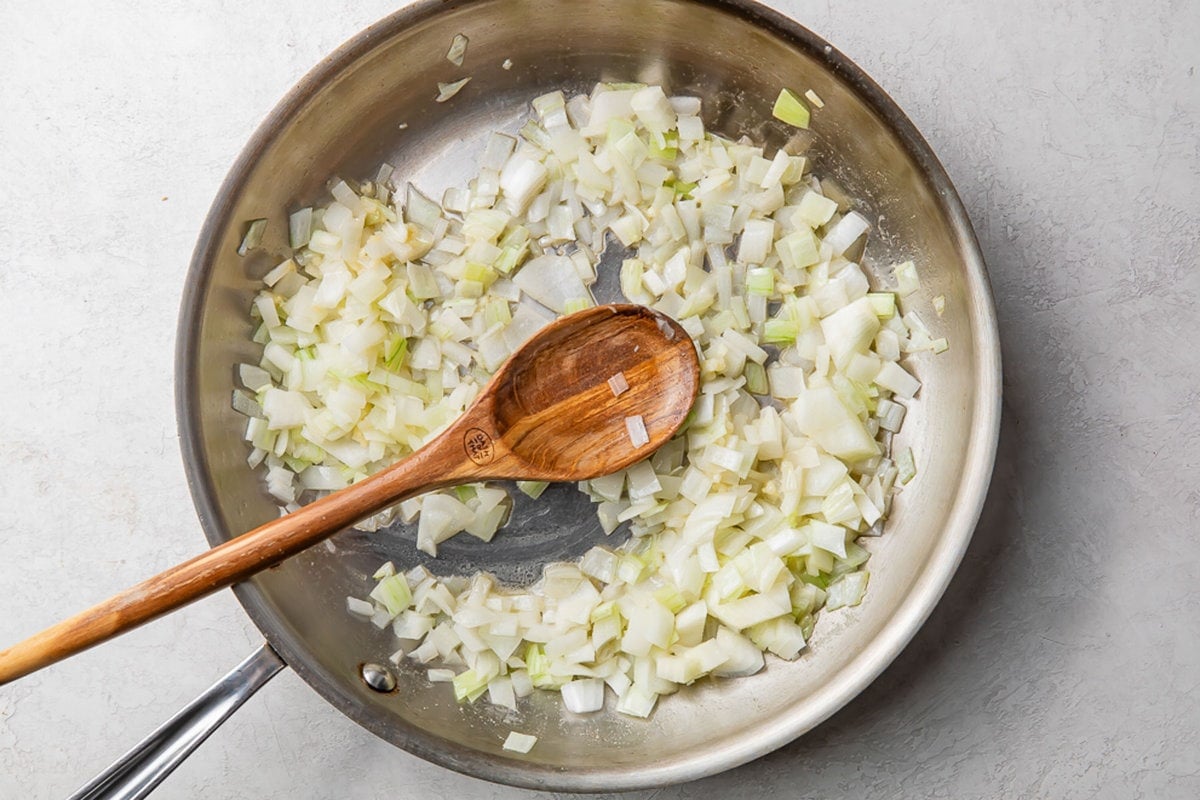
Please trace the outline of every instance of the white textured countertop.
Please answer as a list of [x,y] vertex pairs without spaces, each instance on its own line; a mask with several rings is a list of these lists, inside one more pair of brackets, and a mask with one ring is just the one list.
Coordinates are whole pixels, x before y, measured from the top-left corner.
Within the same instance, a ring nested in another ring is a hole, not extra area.
[[[1192,2],[882,0],[850,4],[792,0],[775,4],[853,57],[894,96],[943,159],[975,223],[995,287],[1005,356],[1005,415],[996,477],[982,521],[963,566],[931,620],[893,666],[855,702],[804,739],[745,767],[693,784],[628,797],[1184,798],[1200,797],[1200,436],[1197,432],[1200,296],[1200,6]],[[174,321],[191,248],[219,182],[255,126],[301,74],[353,33],[396,8],[381,1],[49,4],[9,0],[0,9],[0,642],[8,644],[199,549],[204,542],[187,492],[175,431],[172,372]],[[225,672],[262,640],[227,591],[118,640],[0,689],[0,798],[64,797]],[[255,697],[160,787],[160,798],[522,798],[536,795],[456,775],[401,752],[361,730],[286,671]]]

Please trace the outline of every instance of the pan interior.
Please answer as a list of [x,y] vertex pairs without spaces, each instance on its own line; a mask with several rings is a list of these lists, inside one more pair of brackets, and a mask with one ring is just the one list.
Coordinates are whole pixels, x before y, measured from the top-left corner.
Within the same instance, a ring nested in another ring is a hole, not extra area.
[[[360,663],[385,660],[396,647],[389,633],[346,616],[344,598],[368,592],[371,573],[386,559],[405,567],[420,562],[441,573],[488,569],[508,581],[529,582],[548,561],[574,557],[603,538],[587,498],[571,485],[552,487],[539,503],[519,501],[512,520],[490,545],[461,536],[441,546],[443,557],[432,564],[414,549],[410,531],[346,532],[237,589],[248,611],[293,667],[330,701],[383,738],[442,764],[495,781],[568,790],[631,788],[696,777],[754,758],[812,727],[847,701],[887,664],[927,614],[958,562],[977,515],[991,464],[999,389],[991,308],[977,250],[952,188],[907,121],[854,67],[809,33],[753,6],[680,0],[484,0],[467,4],[418,4],[374,26],[318,67],[267,119],[224,185],[198,246],[180,330],[180,412],[184,445],[197,504],[213,544],[275,517],[275,506],[245,462],[244,421],[228,405],[238,363],[259,358],[247,312],[259,278],[286,255],[287,213],[326,200],[328,179],[369,180],[384,160],[433,198],[450,185],[464,185],[491,130],[516,131],[533,96],[554,89],[586,91],[598,80],[661,83],[672,93],[702,96],[706,126],[729,137],[747,136],[773,150],[798,133],[771,118],[770,107],[781,86],[815,90],[827,104],[791,145],[806,150],[816,175],[834,179],[876,224],[864,263],[877,282],[888,283],[887,264],[912,257],[920,266],[923,288],[909,303],[952,348],[940,356],[919,355],[908,361],[925,385],[896,444],[916,447],[922,473],[898,500],[885,537],[872,542],[871,587],[863,606],[822,615],[809,649],[794,663],[771,660],[766,671],[750,679],[698,684],[662,701],[649,722],[607,713],[579,717],[563,710],[556,695],[536,693],[515,713],[480,703],[460,707],[446,686],[431,688],[418,664],[401,666],[398,691],[384,696],[368,690],[357,677]],[[270,220],[263,248],[243,258],[235,254],[246,220]],[[525,757],[501,750],[512,729],[539,735],[539,744]],[[456,69],[443,55],[458,32],[470,39],[465,66]],[[437,84],[469,75],[472,80],[457,97],[436,104]],[[945,296],[945,316],[935,315],[929,301]]]

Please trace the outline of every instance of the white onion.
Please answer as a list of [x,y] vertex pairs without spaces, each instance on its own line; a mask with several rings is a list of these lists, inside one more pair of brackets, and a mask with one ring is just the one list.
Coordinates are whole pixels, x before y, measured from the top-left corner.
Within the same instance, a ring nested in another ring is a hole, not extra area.
[[453,38],[449,49],[446,54],[446,59],[457,66],[462,66],[466,53],[469,40],[464,34],[458,33]]
[[853,462],[879,453],[879,447],[856,414],[848,408],[836,391],[829,387],[815,387],[803,392],[792,407],[794,421],[800,431],[808,436],[827,452],[834,456]]
[[581,678],[570,681],[562,686],[561,690],[564,706],[573,713],[589,713],[602,710],[604,702],[604,682],[596,678]]
[[546,183],[548,171],[544,164],[518,151],[508,159],[500,173],[499,186],[504,196],[505,207],[510,213],[517,214],[522,213]]
[[844,368],[854,354],[864,352],[873,340],[880,326],[879,320],[870,301],[864,297],[841,307],[821,321],[822,334],[836,365]]
[[739,244],[737,260],[744,264],[762,264],[766,259],[774,238],[775,226],[772,220],[749,220],[743,231],[741,240]]
[[875,380],[882,387],[890,390],[900,397],[911,398],[916,394],[920,387],[920,382],[897,363],[888,361],[883,364]]
[[657,702],[658,694],[645,685],[633,683],[620,697],[617,707],[618,712],[634,717],[645,718],[649,716]]
[[488,682],[488,700],[494,705],[505,707],[516,710],[516,697],[511,678],[505,675],[496,677]]
[[624,418],[630,441],[633,447],[638,448],[648,444],[650,440],[642,417],[637,415]]
[[436,556],[438,544],[464,529],[475,519],[475,515],[465,504],[446,494],[430,494],[425,499],[422,505],[417,536],[417,547],[423,551]]
[[375,608],[372,603],[353,597],[346,597],[347,610],[350,614],[364,618],[369,618],[375,613]]
[[434,100],[439,103],[445,102],[453,97],[462,90],[463,87],[470,81],[471,77],[466,77],[457,81],[446,83],[438,82],[438,94]]
[[[892,463],[876,436],[898,431],[920,381],[897,362],[908,353],[947,347],[911,309],[899,316],[894,294],[872,292],[865,271],[842,256],[868,229],[868,220],[823,194],[804,158],[706,134],[698,98],[669,98],[660,87],[599,85],[590,96],[541,95],[518,139],[499,132],[488,138],[475,180],[446,190],[439,205],[408,184],[399,207],[388,167],[362,195],[340,180],[327,207],[310,211],[307,243],[269,272],[253,307],[262,359],[239,367],[234,406],[247,415],[248,464],[265,464],[267,489],[284,510],[320,493],[346,486],[406,456],[456,419],[510,354],[554,316],[588,306],[606,234],[636,251],[622,255],[620,285],[626,297],[676,317],[696,343],[702,366],[701,392],[682,434],[626,471],[583,483],[606,534],[627,523],[633,536],[619,545],[593,547],[575,564],[550,565],[532,587],[500,590],[486,575],[442,579],[419,567],[399,575],[391,563],[379,569],[370,599],[348,598],[348,611],[392,632],[404,644],[392,658],[432,665],[430,680],[449,680],[458,699],[514,707],[536,689],[561,690],[566,708],[582,714],[603,708],[605,686],[615,692],[617,712],[645,718],[662,696],[705,675],[744,676],[764,668],[764,651],[791,660],[807,646],[820,609],[861,603],[867,582],[860,537],[877,535],[894,491],[916,476],[916,456],[907,448]],[[460,531],[490,541],[507,519],[511,502],[505,489],[483,485],[413,497],[363,523],[367,529],[416,520],[418,547],[428,553]],[[649,443],[644,419],[627,418],[630,447]],[[918,288],[914,265],[894,269],[902,294]],[[536,500],[547,484],[521,481],[517,488]],[[630,388],[619,372],[607,384],[615,398]]]
[[580,300],[591,301],[591,294],[580,278],[569,256],[545,255],[529,260],[514,277],[514,283],[528,296],[544,306],[558,313],[564,313],[571,302]]
[[826,234],[824,241],[832,250],[833,254],[840,255],[846,250],[863,234],[870,228],[869,223],[861,214],[851,211],[841,218]]
[[503,746],[504,749],[521,753],[529,753],[537,741],[538,737],[513,731],[508,734]]
[[609,378],[607,383],[614,397],[618,397],[630,388],[626,378],[622,372],[618,372]]

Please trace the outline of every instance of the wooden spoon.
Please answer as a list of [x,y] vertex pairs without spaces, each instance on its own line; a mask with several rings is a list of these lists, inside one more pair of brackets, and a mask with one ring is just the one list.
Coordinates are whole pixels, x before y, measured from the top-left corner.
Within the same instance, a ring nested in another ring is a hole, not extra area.
[[[224,587],[243,580],[319,542],[338,531],[405,498],[437,488],[484,480],[509,479],[575,482],[616,472],[646,457],[678,431],[692,407],[699,387],[699,367],[695,347],[686,332],[672,319],[641,306],[611,305],[589,309],[560,319],[539,331],[502,366],[475,402],[449,428],[411,456],[369,478],[235,538],[143,582],[0,653],[0,685],[86,649]],[[633,445],[625,420],[640,415],[650,441],[639,447]],[[606,381],[621,372],[630,388],[616,396]]]

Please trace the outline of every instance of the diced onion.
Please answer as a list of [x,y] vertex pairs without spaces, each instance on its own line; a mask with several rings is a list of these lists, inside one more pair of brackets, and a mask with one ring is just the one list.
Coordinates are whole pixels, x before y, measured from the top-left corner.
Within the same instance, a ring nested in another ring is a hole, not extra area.
[[920,287],[919,277],[915,265],[912,261],[908,261],[896,266],[894,270],[898,286],[897,291],[900,296],[906,297],[917,291]]
[[374,614],[375,608],[371,603],[354,597],[346,597],[347,610],[350,614],[364,618],[369,618]]
[[840,255],[844,252],[863,234],[870,228],[867,219],[857,212],[851,211],[841,218],[827,233],[824,240],[835,255]]
[[575,713],[589,713],[602,710],[604,702],[604,683],[598,678],[581,678],[567,682],[561,688],[563,702],[568,711]]
[[607,382],[610,389],[614,397],[618,397],[629,389],[629,385],[626,378],[622,372],[618,372],[609,378]]
[[772,112],[773,116],[790,125],[800,128],[808,128],[810,115],[808,110],[803,103],[791,90],[784,88],[780,92],[775,102]]
[[464,34],[458,33],[453,38],[450,47],[446,54],[446,59],[457,66],[462,66],[466,53],[469,39]]
[[921,385],[919,381],[898,364],[894,362],[884,363],[874,381],[880,386],[891,391],[900,397],[909,398],[914,397]]
[[289,245],[294,249],[298,249],[307,245],[311,236],[313,221],[313,210],[310,206],[293,213],[289,216]]
[[[561,691],[564,707],[579,715],[602,710],[610,688],[616,712],[644,719],[661,697],[706,675],[747,676],[764,668],[764,653],[793,660],[808,646],[818,613],[863,602],[868,581],[861,537],[879,535],[894,492],[917,475],[912,448],[888,455],[921,383],[902,357],[949,347],[903,299],[920,288],[914,261],[895,266],[896,292],[873,290],[865,270],[846,256],[870,226],[833,184],[810,176],[804,158],[707,133],[698,97],[670,97],[658,86],[601,84],[589,95],[542,94],[518,136],[497,132],[485,141],[474,180],[445,189],[438,203],[384,165],[366,185],[334,180],[328,205],[303,209],[288,218],[292,255],[267,272],[251,310],[262,359],[238,366],[231,404],[245,416],[249,465],[264,469],[266,490],[285,512],[323,493],[346,487],[410,454],[457,419],[512,352],[555,316],[590,307],[602,251],[621,243],[619,284],[626,298],[677,318],[694,341],[701,363],[701,391],[681,433],[652,453],[643,416],[626,417],[626,435],[647,458],[616,474],[581,483],[612,545],[591,547],[576,563],[547,565],[536,583],[502,589],[486,574],[448,578],[387,562],[378,569],[368,598],[346,598],[347,612],[393,634],[400,643],[391,660],[426,665],[429,681],[449,683],[457,699],[515,709],[535,690]],[[500,535],[514,503],[506,487],[481,483],[410,498],[360,524],[366,530],[415,521],[416,545],[427,554],[460,532],[488,541]],[[775,111],[788,124],[808,125],[808,107],[785,90]],[[537,501],[548,484],[522,480],[515,489]],[[614,399],[631,388],[624,372],[606,381]],[[526,753],[536,738],[513,732],[510,747]],[[462,88],[465,80],[440,86],[440,102]],[[455,39],[447,58],[463,58],[467,41]],[[260,244],[246,233],[244,251]]]
[[632,445],[636,448],[641,447],[649,443],[650,440],[643,419],[640,415],[625,417],[625,423]]
[[533,735],[523,734],[515,731],[511,731],[503,744],[504,749],[524,754],[530,752],[539,738]]
[[438,93],[435,101],[439,103],[445,102],[453,97],[460,92],[471,79],[469,76],[456,81],[447,83],[438,82]]
[[267,219],[256,219],[249,222],[245,233],[237,250],[238,256],[244,256],[250,251],[259,246],[265,233],[267,223]]

